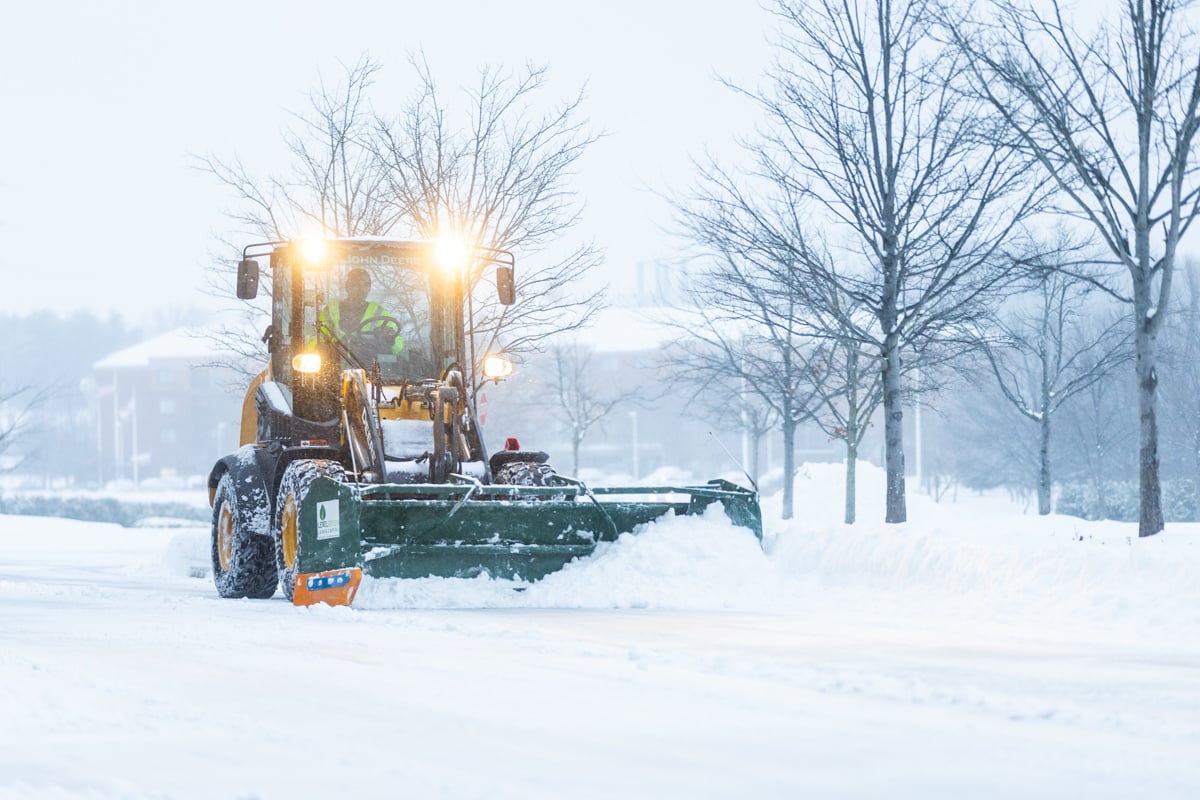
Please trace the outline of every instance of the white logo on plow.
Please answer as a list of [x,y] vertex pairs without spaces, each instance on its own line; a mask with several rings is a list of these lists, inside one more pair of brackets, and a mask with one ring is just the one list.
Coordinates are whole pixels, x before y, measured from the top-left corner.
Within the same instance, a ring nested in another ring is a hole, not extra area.
[[322,540],[340,537],[339,517],[339,500],[317,502],[317,539]]

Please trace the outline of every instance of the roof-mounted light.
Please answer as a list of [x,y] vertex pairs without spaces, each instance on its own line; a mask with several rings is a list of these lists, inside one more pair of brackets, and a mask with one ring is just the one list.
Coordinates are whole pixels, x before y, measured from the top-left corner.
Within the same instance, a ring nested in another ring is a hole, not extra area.
[[328,246],[325,238],[307,237],[300,240],[299,247],[300,256],[306,267],[310,268],[318,268],[324,266],[328,253]]
[[436,262],[443,271],[450,275],[458,275],[464,272],[468,259],[468,248],[465,242],[456,237],[439,237],[434,244],[434,254]]

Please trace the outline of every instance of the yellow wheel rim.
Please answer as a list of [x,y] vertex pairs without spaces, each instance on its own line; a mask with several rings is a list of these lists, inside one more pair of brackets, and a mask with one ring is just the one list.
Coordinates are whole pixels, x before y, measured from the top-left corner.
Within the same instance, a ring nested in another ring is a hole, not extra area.
[[295,570],[299,547],[297,512],[297,505],[294,496],[289,495],[284,500],[281,516],[281,545],[284,563],[288,570]]
[[233,515],[230,506],[227,502],[223,502],[220,509],[217,525],[217,544],[218,558],[222,571],[227,571],[231,568],[234,542],[233,532],[234,524]]

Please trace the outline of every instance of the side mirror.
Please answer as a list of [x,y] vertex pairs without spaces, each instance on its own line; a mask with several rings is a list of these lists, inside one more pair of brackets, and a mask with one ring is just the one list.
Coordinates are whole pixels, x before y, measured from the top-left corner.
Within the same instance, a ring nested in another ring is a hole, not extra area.
[[236,293],[239,299],[254,299],[257,295],[259,280],[259,267],[256,259],[240,260],[238,268]]
[[514,269],[510,266],[498,266],[496,269],[496,279],[499,302],[504,305],[512,305],[515,301],[515,286]]

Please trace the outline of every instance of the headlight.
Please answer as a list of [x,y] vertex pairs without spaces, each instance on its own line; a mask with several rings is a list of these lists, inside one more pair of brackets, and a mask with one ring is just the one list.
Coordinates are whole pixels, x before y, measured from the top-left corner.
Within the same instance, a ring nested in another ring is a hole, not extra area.
[[513,366],[512,362],[505,358],[498,356],[486,356],[483,362],[483,373],[486,378],[498,381],[501,378],[509,376],[513,370]]
[[311,374],[320,372],[321,368],[321,359],[319,354],[315,353],[302,353],[293,357],[292,364],[293,370],[299,373],[306,374]]

